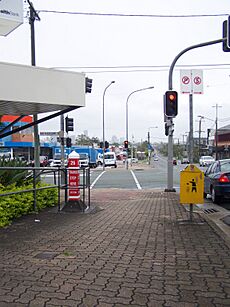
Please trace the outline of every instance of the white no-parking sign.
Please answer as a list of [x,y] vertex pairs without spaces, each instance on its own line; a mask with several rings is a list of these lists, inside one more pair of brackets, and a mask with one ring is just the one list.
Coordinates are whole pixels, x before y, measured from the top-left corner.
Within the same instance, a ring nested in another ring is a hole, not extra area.
[[203,71],[201,70],[181,70],[180,73],[180,79],[181,89],[181,93],[186,94],[184,93],[193,94],[203,94]]

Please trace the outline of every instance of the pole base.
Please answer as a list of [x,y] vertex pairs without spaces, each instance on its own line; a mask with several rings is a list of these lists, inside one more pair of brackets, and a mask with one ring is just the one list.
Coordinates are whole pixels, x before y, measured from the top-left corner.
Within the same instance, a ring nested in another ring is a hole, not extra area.
[[171,188],[171,189],[166,188],[164,191],[165,192],[176,192],[175,188]]
[[81,201],[83,200],[79,200],[75,201],[68,201],[64,206],[62,209],[62,211],[67,212],[84,212],[85,208],[86,210],[86,205]]

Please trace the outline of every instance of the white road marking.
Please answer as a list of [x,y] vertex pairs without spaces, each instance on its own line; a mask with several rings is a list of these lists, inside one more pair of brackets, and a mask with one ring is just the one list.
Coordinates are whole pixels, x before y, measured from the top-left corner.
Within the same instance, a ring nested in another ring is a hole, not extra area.
[[100,178],[106,171],[104,171],[99,175],[97,177],[91,185],[90,188],[91,190],[93,187]]
[[138,189],[141,190],[142,188],[139,183],[133,171],[131,169],[130,171],[133,177],[135,182]]

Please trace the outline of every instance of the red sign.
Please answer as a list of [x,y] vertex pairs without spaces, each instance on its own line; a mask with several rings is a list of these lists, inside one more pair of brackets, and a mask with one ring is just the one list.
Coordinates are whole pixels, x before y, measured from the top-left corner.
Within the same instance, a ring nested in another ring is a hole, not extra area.
[[194,83],[197,85],[201,84],[202,81],[200,77],[198,76],[197,75],[194,79]]
[[75,153],[77,152],[73,152],[69,155],[68,164],[68,168],[69,170],[68,175],[69,193],[69,200],[71,201],[75,201],[80,200],[80,190],[79,188],[80,182],[79,165],[79,154]]
[[190,80],[191,79],[187,76],[183,76],[182,79],[182,83],[185,84],[189,84]]

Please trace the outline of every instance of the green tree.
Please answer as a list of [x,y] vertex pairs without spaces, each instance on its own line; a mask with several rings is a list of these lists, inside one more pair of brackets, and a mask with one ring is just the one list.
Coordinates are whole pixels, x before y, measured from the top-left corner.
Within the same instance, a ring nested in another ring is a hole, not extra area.
[[90,138],[87,136],[83,134],[81,134],[77,136],[75,141],[77,145],[82,145],[91,146],[96,143],[97,144],[101,143],[100,142],[98,138],[96,137]]
[[148,151],[148,141],[147,140],[143,142],[137,144],[137,151],[139,151],[143,152]]

